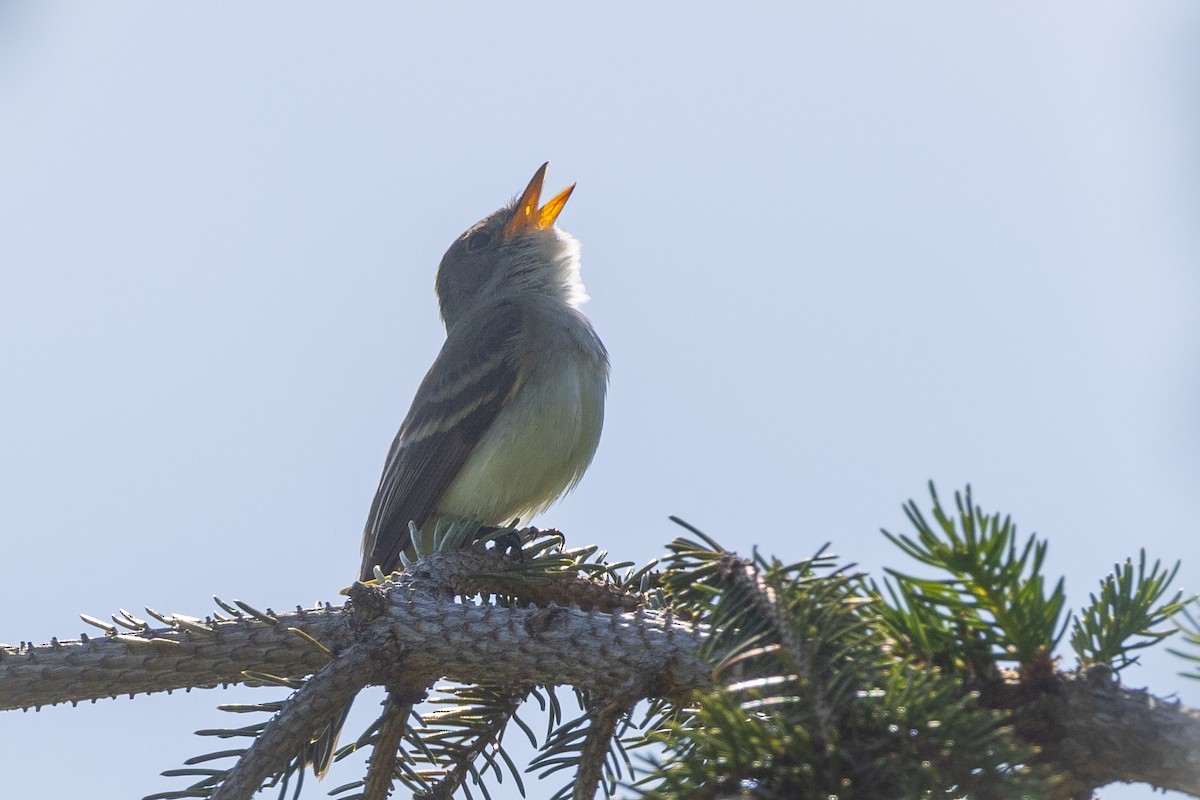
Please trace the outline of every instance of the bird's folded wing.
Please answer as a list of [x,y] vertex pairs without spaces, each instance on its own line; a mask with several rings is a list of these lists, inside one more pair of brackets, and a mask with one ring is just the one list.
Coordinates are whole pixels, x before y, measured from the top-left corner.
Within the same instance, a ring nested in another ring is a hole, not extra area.
[[369,580],[376,564],[386,572],[395,568],[401,552],[410,544],[409,522],[424,525],[486,431],[520,386],[520,367],[514,347],[523,320],[516,305],[501,302],[485,313],[452,328],[442,349],[419,388],[411,408],[390,449],[365,528],[360,579]]

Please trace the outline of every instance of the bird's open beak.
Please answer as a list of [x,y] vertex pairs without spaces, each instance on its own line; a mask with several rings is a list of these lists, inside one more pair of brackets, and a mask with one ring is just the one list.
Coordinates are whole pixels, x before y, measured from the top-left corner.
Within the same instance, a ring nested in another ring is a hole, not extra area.
[[502,237],[507,240],[527,229],[537,230],[552,227],[576,185],[569,186],[539,208],[538,204],[545,175],[549,162],[545,162],[536,172],[519,200],[513,217],[505,226]]

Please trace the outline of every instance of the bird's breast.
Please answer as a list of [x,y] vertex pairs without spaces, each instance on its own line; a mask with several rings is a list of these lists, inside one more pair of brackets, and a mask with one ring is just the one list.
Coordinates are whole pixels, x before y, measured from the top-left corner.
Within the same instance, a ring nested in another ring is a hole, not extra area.
[[504,525],[517,518],[527,521],[576,485],[595,453],[602,428],[608,365],[597,339],[594,347],[580,347],[577,342],[526,355],[532,361],[512,399],[499,413],[437,505],[441,515],[473,518],[487,525]]

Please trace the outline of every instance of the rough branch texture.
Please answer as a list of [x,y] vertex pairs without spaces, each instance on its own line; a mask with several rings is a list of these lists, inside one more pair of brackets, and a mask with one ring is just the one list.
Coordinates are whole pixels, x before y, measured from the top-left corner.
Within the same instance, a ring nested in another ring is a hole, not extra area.
[[[536,585],[540,604],[521,607],[456,601],[463,586],[446,575],[472,572],[471,589],[513,596],[513,577],[496,555],[470,552],[445,557],[444,573],[434,558],[399,580],[378,586],[354,585],[348,605],[210,621],[178,616],[171,627],[40,645],[0,646],[0,710],[132,694],[253,681],[255,672],[293,679],[319,673],[306,687],[256,743],[260,753],[235,769],[226,797],[248,797],[330,710],[367,682],[417,689],[439,678],[504,686],[572,685],[622,707],[644,696],[680,699],[711,686],[710,667],[695,655],[707,634],[664,613],[629,608],[629,593],[567,575]],[[1040,745],[1046,758],[1077,781],[1081,790],[1118,781],[1144,781],[1200,797],[1200,712],[1113,684],[1108,674],[1093,670],[1083,680],[1070,673],[1052,674],[1036,686],[1006,680],[984,693],[985,704],[1013,711],[1016,729],[1026,741]],[[589,610],[555,605],[557,596],[587,603]],[[608,736],[609,719],[597,739]],[[291,629],[317,641],[325,651]]]
[[1200,797],[1200,711],[1183,706],[1179,701],[1168,703],[1142,690],[1132,690],[1116,683],[1109,668],[1094,668],[1081,677],[1071,673],[1057,675],[1052,690],[1034,692],[1011,681],[995,694],[984,691],[984,701],[1014,711],[1017,733],[1042,747],[1047,760],[1066,767],[1074,779],[1076,796],[1087,796],[1095,788],[1118,782],[1143,782]]
[[278,615],[279,623],[274,625],[250,618],[203,625],[211,632],[198,634],[196,626],[154,629],[139,635],[118,635],[58,641],[42,645],[0,646],[0,709],[5,710],[194,687],[198,688],[246,682],[245,669],[287,677],[300,677],[317,671],[329,658],[287,629],[295,626],[336,651],[353,642],[348,615],[343,609],[312,609]]
[[371,666],[372,654],[364,647],[352,647],[348,652],[316,673],[270,723],[239,761],[237,767],[212,796],[212,800],[251,797],[263,783],[308,742],[313,727],[306,721],[330,716],[351,702],[355,696],[373,677]]
[[[423,672],[434,668],[447,678],[467,682],[521,682],[569,684],[603,690],[614,687],[642,672],[675,661],[675,690],[700,688],[708,684],[708,667],[693,656],[698,636],[687,626],[651,612],[611,615],[556,607],[512,609],[466,606],[449,601],[416,596],[390,605],[387,610],[388,625],[398,644],[411,650],[410,666]],[[0,710],[4,710],[193,687],[205,687],[246,682],[245,669],[298,679],[319,670],[329,659],[287,628],[299,629],[337,652],[353,640],[347,607],[279,614],[277,625],[256,621],[214,623],[211,636],[203,639],[190,631],[157,629],[134,645],[132,636],[94,638],[0,650]]]
[[324,667],[329,657],[289,629],[295,628],[338,653],[371,633],[378,647],[395,648],[394,655],[405,654],[405,669],[464,682],[566,684],[606,692],[649,675],[664,675],[656,694],[664,696],[710,685],[709,667],[693,655],[702,634],[668,615],[642,610],[617,614],[553,606],[514,608],[458,603],[451,597],[387,583],[382,588],[356,587],[357,606],[309,609],[275,615],[276,623],[252,618],[212,622],[187,621],[186,625],[128,634],[16,647],[0,646],[0,710],[186,688],[247,682],[246,670],[299,679]]

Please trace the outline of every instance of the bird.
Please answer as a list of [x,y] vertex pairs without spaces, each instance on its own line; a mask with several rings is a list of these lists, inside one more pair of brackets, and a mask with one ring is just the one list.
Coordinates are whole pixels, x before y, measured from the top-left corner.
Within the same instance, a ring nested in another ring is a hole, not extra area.
[[[575,487],[592,461],[601,436],[610,366],[606,349],[580,307],[589,298],[580,276],[580,244],[555,224],[576,184],[540,204],[546,161],[517,198],[471,226],[452,243],[438,266],[435,289],[447,338],[420,385],[389,450],[363,531],[360,581],[372,580],[378,567],[384,574],[396,569],[411,546],[410,525],[427,532],[440,524],[465,523],[482,527],[505,527],[532,518]],[[311,739],[306,757],[317,776],[323,776],[333,760],[338,735],[349,707],[332,717]]]
[[537,170],[520,197],[473,225],[457,238],[444,255],[437,270],[436,291],[447,338],[420,386],[389,450],[364,529],[360,580],[370,580],[377,565],[385,574],[399,566],[400,554],[410,546],[410,523],[423,531],[438,523],[466,522],[498,527],[529,520],[576,486],[593,459],[601,435],[609,371],[608,352],[580,307],[589,298],[580,277],[580,244],[554,224],[575,187],[574,183],[539,206],[548,161]]

